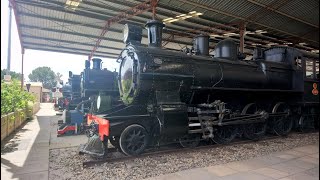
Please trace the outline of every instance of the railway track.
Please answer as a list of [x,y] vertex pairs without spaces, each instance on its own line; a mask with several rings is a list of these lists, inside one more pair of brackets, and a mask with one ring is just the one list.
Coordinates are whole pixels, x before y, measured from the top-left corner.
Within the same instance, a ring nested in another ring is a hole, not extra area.
[[[110,163],[127,161],[132,160],[139,158],[148,157],[158,155],[170,154],[186,152],[190,152],[207,149],[221,147],[237,145],[242,144],[246,144],[254,142],[255,141],[249,140],[244,140],[240,139],[231,143],[225,144],[219,144],[203,145],[196,147],[192,148],[172,147],[155,148],[147,150],[146,152],[140,155],[136,156],[127,156],[121,153],[121,156],[115,157],[115,153],[119,153],[116,148],[111,148],[109,149],[107,157],[101,159],[97,159],[85,161],[82,164],[84,168],[88,168],[89,167],[106,163]],[[273,139],[286,138],[282,136],[271,135],[269,136],[264,137],[258,141],[256,142],[258,143],[265,140],[271,140]],[[296,133],[290,133],[290,135],[294,134]]]

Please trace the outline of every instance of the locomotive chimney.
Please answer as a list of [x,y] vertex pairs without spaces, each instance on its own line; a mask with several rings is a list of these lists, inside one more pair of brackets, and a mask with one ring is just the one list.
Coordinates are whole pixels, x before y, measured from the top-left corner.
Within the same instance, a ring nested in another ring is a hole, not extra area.
[[98,58],[94,58],[92,59],[93,63],[93,68],[91,69],[101,70],[101,64],[102,60]]
[[161,21],[155,20],[151,20],[147,22],[145,26],[146,26],[148,32],[148,36],[149,46],[154,47],[161,47],[162,45],[162,30],[165,26]]
[[90,61],[89,60],[85,60],[85,69],[89,69],[90,67]]
[[196,55],[209,56],[209,37],[210,36],[201,34],[197,36],[194,39],[193,47],[195,51],[195,53]]

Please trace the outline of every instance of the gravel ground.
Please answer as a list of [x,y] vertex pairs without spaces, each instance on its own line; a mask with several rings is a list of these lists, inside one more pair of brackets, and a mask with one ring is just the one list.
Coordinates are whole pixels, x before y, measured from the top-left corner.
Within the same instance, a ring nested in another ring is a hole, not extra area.
[[192,168],[205,167],[213,165],[222,164],[234,161],[249,159],[259,156],[266,155],[275,152],[288,150],[300,146],[319,143],[319,132],[314,133],[302,134],[293,133],[285,138],[272,139],[255,142],[244,144],[239,144],[222,147],[218,147],[210,149],[204,149],[194,152],[180,152],[163,155],[153,155],[146,157],[139,158],[122,162],[107,163],[93,167],[86,168],[82,169],[82,162],[89,158],[85,156],[78,155],[78,149],[74,148],[54,149],[50,151],[49,176],[49,180],[70,180],[74,179],[81,180],[100,180],[113,179],[118,180],[126,179],[130,180],[141,179],[152,177],[184,170]]

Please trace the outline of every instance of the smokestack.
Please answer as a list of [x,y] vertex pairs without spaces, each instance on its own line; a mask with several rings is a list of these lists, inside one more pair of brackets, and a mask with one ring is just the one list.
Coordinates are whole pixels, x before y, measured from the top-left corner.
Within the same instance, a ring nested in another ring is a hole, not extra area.
[[162,30],[165,26],[161,21],[155,20],[151,20],[147,22],[146,25],[145,25],[148,31],[148,34],[149,46],[154,47],[161,47],[162,45]]
[[85,60],[85,69],[89,69],[90,67],[90,61],[89,60]]
[[201,35],[196,36],[194,39],[193,47],[195,51],[196,55],[210,56],[209,55],[209,37],[208,35],[204,35],[200,34]]
[[101,64],[102,60],[98,58],[94,58],[92,59],[93,65],[93,69],[100,70],[101,70]]

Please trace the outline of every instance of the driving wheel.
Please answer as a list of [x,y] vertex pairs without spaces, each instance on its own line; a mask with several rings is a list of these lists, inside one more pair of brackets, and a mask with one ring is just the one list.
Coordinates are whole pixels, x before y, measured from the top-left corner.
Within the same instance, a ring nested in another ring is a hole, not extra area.
[[133,125],[128,126],[121,134],[119,142],[120,148],[124,154],[128,155],[129,156],[139,155],[140,154],[146,149],[148,141],[148,135],[146,129],[142,126],[137,124],[133,124]]

